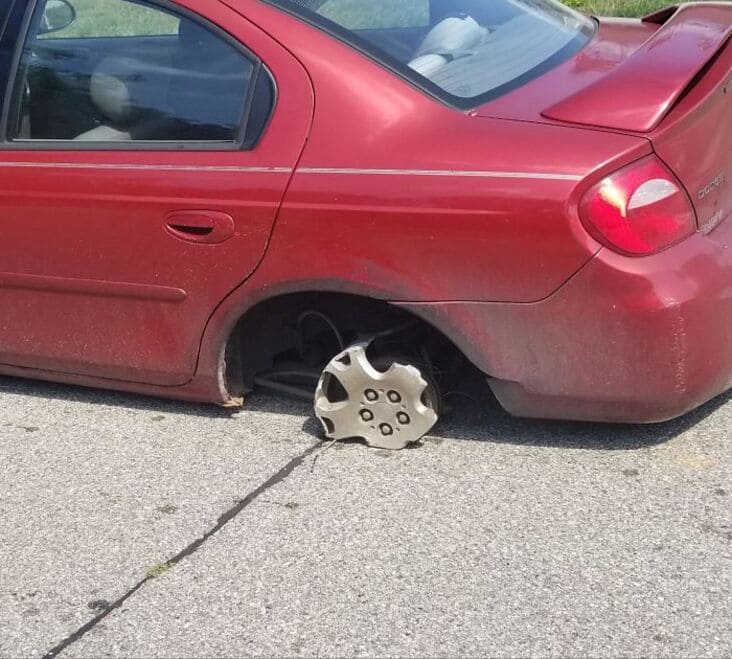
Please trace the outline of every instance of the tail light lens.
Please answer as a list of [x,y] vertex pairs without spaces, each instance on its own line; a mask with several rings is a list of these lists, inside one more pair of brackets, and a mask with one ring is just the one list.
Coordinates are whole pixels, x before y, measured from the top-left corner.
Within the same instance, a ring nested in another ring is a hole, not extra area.
[[627,255],[644,256],[659,252],[685,239],[696,231],[696,217],[690,201],[680,182],[655,156],[650,156],[614,173],[592,188],[584,197],[580,204],[580,216],[588,231],[599,241],[614,250]]

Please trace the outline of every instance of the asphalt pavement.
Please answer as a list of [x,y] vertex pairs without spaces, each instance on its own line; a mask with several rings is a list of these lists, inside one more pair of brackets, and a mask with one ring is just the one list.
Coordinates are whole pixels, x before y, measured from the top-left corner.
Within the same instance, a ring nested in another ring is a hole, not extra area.
[[397,453],[369,449],[354,442],[325,448],[306,404],[255,394],[241,412],[0,377],[0,657],[422,656],[581,657],[731,657],[732,649],[732,396],[726,395],[684,419],[653,427],[523,421],[509,418],[481,391],[472,399],[455,399],[453,413],[419,446]]

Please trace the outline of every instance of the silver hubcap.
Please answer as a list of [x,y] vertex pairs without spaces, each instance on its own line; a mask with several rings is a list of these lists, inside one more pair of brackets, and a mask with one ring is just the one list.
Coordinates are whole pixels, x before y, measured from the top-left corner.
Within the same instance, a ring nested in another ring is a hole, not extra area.
[[[366,354],[366,345],[359,344],[348,348],[332,359],[322,373],[315,395],[315,413],[323,425],[327,437],[334,440],[353,438],[364,438],[369,446],[388,449],[401,449],[421,438],[434,426],[438,419],[436,411],[422,401],[428,384],[419,369],[411,365],[395,363],[384,373],[377,370],[370,362]],[[333,378],[338,381],[343,389],[338,397],[334,396]],[[343,390],[347,396],[343,400]]]

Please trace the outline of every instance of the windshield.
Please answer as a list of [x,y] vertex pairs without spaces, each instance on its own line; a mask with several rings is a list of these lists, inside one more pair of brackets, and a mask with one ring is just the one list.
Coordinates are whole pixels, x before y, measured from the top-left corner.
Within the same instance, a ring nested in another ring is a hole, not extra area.
[[273,0],[278,4],[326,28],[434,91],[441,92],[464,106],[467,102],[499,95],[539,75],[572,55],[585,45],[594,31],[594,22],[555,0]]

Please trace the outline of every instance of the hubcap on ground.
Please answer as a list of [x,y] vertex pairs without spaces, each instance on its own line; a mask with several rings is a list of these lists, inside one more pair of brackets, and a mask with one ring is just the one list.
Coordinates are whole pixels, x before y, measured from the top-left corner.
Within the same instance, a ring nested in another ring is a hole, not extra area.
[[333,358],[323,371],[315,394],[314,411],[323,426],[327,437],[334,440],[353,438],[363,438],[369,446],[387,449],[401,449],[421,438],[434,426],[438,419],[435,403],[428,394],[429,383],[417,366],[394,361],[385,372],[378,371],[371,363],[366,353],[367,344],[358,344],[348,348]]

